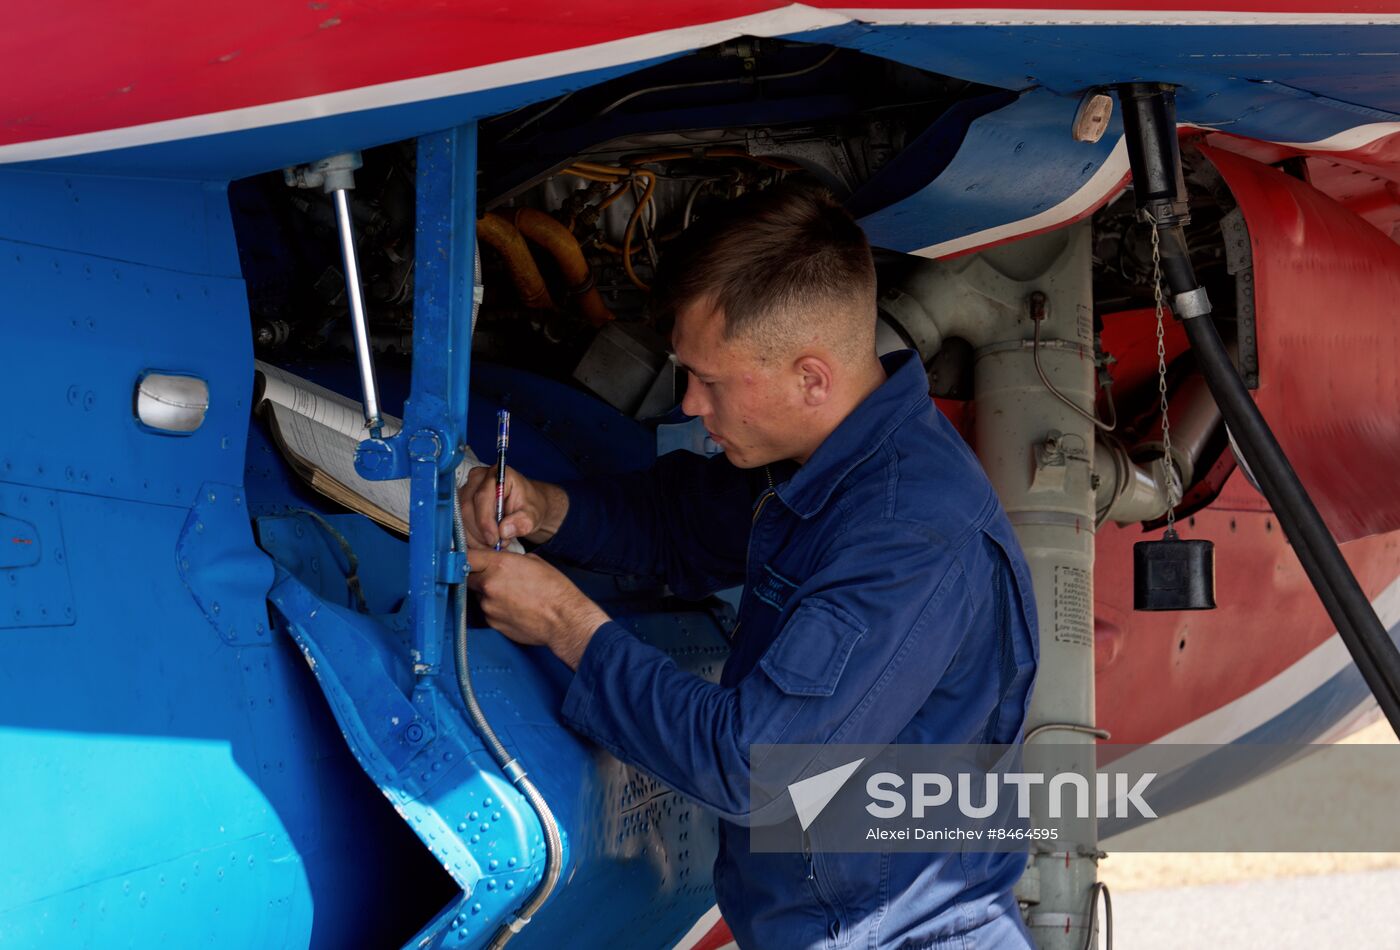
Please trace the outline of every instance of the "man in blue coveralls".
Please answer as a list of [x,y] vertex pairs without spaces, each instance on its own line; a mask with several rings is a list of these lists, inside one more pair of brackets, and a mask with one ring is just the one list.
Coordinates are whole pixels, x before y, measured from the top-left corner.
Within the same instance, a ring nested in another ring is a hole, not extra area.
[[542,558],[488,550],[497,538],[491,470],[476,469],[462,491],[474,587],[489,623],[519,643],[546,645],[576,673],[563,704],[563,718],[578,732],[721,816],[715,882],[719,907],[742,948],[861,948],[1031,947],[1011,891],[1025,864],[1024,854],[878,853],[756,853],[749,848],[750,748],[757,743],[1012,743],[1020,740],[1038,656],[1029,570],[994,491],[968,446],[931,403],[924,368],[912,350],[876,357],[876,277],[866,236],[839,204],[819,190],[783,187],[752,195],[689,230],[667,255],[657,305],[674,318],[673,350],[689,379],[682,409],[700,418],[724,454],[710,459],[678,451],[643,472],[552,486],[509,472],[502,535],[540,544],[539,552],[602,571],[662,576],[677,595],[695,597],[743,583],[744,594],[729,657],[718,685],[679,670],[666,654],[638,640]]

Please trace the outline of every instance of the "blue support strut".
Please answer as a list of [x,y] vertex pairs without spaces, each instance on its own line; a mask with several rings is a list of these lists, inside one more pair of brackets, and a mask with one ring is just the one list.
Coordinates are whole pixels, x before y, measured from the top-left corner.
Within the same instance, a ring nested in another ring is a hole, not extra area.
[[404,430],[387,440],[367,440],[358,447],[356,468],[365,479],[410,478],[409,547],[409,608],[412,621],[412,658],[418,682],[437,673],[441,660],[450,585],[463,577],[465,558],[451,551],[454,474],[466,442],[472,313],[474,305],[476,126],[472,123],[417,139],[414,340],[410,395],[404,406]]

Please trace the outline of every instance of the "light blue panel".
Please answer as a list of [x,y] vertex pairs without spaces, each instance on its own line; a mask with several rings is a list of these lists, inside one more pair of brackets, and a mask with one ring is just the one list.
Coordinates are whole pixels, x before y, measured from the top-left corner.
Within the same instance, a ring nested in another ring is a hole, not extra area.
[[[472,901],[465,912],[476,917],[469,926],[445,924],[441,933],[466,934],[498,925],[540,879],[545,861],[538,822],[528,804],[501,774],[468,723],[453,686],[447,693],[440,682],[416,680],[408,656],[405,613],[378,619],[340,604],[354,601],[342,575],[337,577],[336,540],[318,522],[305,516],[259,519],[259,542],[283,563],[305,572],[306,582],[283,570],[270,598],[314,671],[357,760],[452,878]],[[528,687],[538,673],[528,666],[519,670],[511,701],[533,709],[538,699]]]
[[286,845],[274,836],[262,834],[221,847],[213,847],[85,885],[76,891],[46,897],[15,911],[0,911],[0,940],[8,947],[76,948],[217,947],[283,947],[299,945],[304,939],[307,920],[280,913],[245,914],[240,911],[249,895],[271,909],[293,902],[304,888],[298,864],[285,861]]
[[[46,631],[9,630],[0,639],[0,762],[9,780],[0,784],[0,834],[8,859],[0,863],[0,941],[17,946],[85,946],[75,934],[101,934],[140,946],[159,929],[204,933],[203,945],[254,946],[274,929],[297,925],[305,941],[311,897],[292,834],[258,785],[271,760],[261,757],[253,739],[271,699],[259,658],[226,647],[177,578],[173,550],[186,515],[182,509],[63,492],[59,497],[71,569],[81,581],[75,588],[76,624]],[[172,920],[154,913],[153,903],[183,908]],[[215,933],[208,926],[216,907],[228,915]]]

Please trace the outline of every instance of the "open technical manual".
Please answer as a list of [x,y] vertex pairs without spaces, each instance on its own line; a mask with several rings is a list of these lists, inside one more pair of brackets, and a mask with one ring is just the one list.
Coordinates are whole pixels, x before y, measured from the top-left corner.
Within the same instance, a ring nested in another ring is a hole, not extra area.
[[[255,406],[265,412],[274,440],[293,469],[316,490],[348,508],[361,513],[392,530],[407,536],[410,501],[410,479],[372,481],[361,478],[353,467],[357,444],[370,437],[361,403],[264,362],[256,359]],[[470,468],[483,464],[468,447],[465,464],[457,469],[457,484],[462,485]],[[383,418],[383,436],[388,437],[401,431],[402,421],[386,414]],[[520,549],[517,541],[511,548]]]

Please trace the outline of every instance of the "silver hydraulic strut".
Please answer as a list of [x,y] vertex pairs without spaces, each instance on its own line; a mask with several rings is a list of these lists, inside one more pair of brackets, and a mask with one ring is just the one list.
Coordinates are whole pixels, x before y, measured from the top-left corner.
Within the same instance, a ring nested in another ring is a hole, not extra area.
[[320,188],[333,197],[357,361],[363,395],[365,422],[373,438],[381,438],[382,421],[376,379],[371,354],[368,327],[348,194],[354,187],[354,171],[363,165],[359,152],[348,152],[335,155],[310,164],[284,169],[284,179],[289,186],[300,188]]

